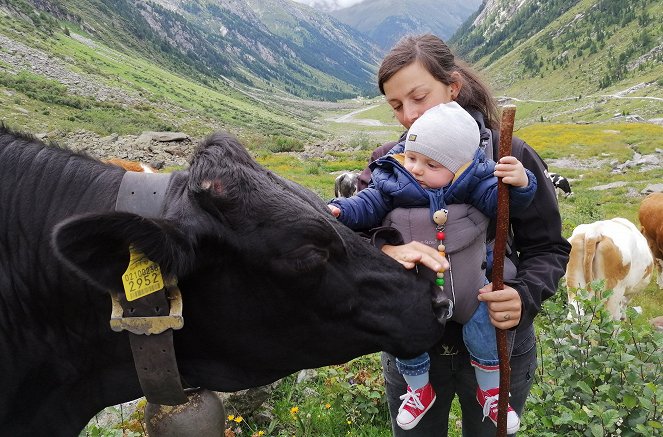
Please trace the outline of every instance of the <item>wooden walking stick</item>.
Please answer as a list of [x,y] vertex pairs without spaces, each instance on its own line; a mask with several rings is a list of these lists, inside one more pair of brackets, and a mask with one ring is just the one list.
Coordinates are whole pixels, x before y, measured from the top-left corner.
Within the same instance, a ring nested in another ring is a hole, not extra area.
[[[504,286],[503,282],[504,262],[506,243],[509,231],[509,193],[508,186],[502,182],[502,178],[498,178],[498,190],[497,213],[495,239],[493,257],[492,278],[493,290],[502,290]],[[506,437],[507,419],[507,413],[509,398],[510,372],[509,355],[507,340],[507,331],[496,328],[496,333],[500,375],[498,407],[497,437]],[[507,105],[503,107],[500,131],[498,161],[501,157],[510,155],[513,129],[516,109],[514,105]]]

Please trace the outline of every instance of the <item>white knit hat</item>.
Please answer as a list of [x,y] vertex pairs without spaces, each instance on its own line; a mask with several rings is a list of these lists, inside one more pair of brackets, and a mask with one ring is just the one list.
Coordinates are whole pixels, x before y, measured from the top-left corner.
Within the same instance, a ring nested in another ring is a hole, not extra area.
[[477,121],[457,103],[453,101],[446,104],[441,104],[429,109],[412,124],[407,134],[405,145],[405,151],[414,151],[438,162],[455,174],[465,164],[473,159],[480,142],[480,134]]

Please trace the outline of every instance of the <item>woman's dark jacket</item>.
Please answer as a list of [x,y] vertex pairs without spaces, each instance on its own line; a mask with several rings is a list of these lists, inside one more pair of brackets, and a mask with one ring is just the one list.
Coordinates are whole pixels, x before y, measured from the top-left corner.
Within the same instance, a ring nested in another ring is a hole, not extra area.
[[[471,163],[448,186],[437,189],[426,189],[421,186],[410,172],[405,169],[395,157],[404,152],[404,143],[400,142],[387,155],[379,158],[371,163],[372,178],[368,188],[349,198],[337,198],[330,202],[341,210],[338,219],[353,230],[363,230],[372,228],[380,225],[387,213],[398,207],[410,208],[426,206],[430,208],[431,224],[434,212],[451,204],[470,204],[490,218],[494,218],[497,210],[497,179],[494,175],[495,161],[486,158],[484,149],[479,147]],[[530,203],[537,188],[537,182],[532,172],[526,170],[529,182],[526,187],[510,187],[510,209],[515,212],[525,209]]]
[[[570,244],[562,235],[561,219],[554,187],[547,177],[547,166],[533,148],[520,139],[514,136],[512,140],[512,155],[519,159],[525,167],[535,175],[538,182],[536,194],[530,206],[524,210],[510,215],[510,222],[513,235],[510,244],[509,257],[517,267],[516,278],[505,282],[519,293],[522,303],[521,323],[516,327],[516,345],[533,335],[531,330],[534,317],[539,313],[543,301],[556,293],[558,282],[564,274],[570,251]],[[462,325],[452,322],[448,322],[438,350],[453,353],[465,348],[461,334]],[[492,158],[497,156],[499,133],[486,128],[481,114],[471,112],[480,127],[482,141],[487,145],[486,153]],[[379,246],[386,244],[399,244],[403,242],[402,237],[392,229],[379,228],[372,232],[373,243]],[[392,142],[384,145],[375,150],[370,158],[371,162],[387,153],[396,144]],[[366,188],[371,177],[370,169],[366,168],[359,177],[359,189]],[[489,231],[494,231],[494,222],[489,227]]]

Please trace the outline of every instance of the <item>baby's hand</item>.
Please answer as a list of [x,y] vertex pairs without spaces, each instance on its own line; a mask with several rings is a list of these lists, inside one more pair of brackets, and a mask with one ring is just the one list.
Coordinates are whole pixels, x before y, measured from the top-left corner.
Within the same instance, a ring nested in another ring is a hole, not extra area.
[[333,205],[329,204],[328,207],[330,211],[334,217],[339,217],[341,213],[341,210],[337,207]]
[[503,182],[506,184],[518,187],[525,187],[528,185],[529,181],[523,165],[518,159],[512,156],[506,156],[501,158],[495,167],[494,175],[497,177],[501,177]]

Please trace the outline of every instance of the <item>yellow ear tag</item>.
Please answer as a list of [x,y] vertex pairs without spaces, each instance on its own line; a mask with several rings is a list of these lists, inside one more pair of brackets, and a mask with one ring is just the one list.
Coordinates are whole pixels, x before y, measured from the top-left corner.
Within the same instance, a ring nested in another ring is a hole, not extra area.
[[164,288],[164,281],[158,264],[150,260],[142,253],[130,246],[130,259],[128,267],[122,277],[125,294],[128,301],[132,301],[160,290]]

